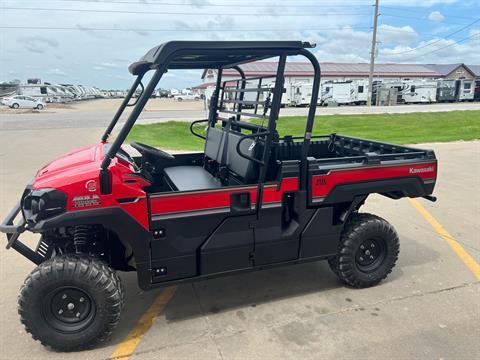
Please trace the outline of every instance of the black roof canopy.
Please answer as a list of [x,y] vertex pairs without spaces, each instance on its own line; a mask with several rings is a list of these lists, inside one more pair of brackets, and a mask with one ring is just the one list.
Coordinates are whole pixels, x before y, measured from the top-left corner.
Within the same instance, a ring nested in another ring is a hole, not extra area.
[[218,68],[227,68],[247,62],[260,60],[284,54],[289,55],[294,55],[301,49],[314,47],[309,42],[293,41],[170,41],[162,44],[153,48],[137,62],[132,63],[129,67],[129,71],[134,75],[138,75],[156,67],[160,64],[168,63],[168,69],[195,69]]

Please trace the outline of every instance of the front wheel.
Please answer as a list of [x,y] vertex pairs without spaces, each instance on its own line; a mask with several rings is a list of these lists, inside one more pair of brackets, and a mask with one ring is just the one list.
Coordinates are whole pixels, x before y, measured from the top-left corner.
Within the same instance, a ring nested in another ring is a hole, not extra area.
[[13,103],[11,107],[14,109],[18,109],[19,108],[19,104],[17,103]]
[[358,288],[363,288],[375,285],[387,277],[394,267],[398,258],[399,250],[399,238],[393,226],[383,219],[377,216],[365,213],[352,215],[345,226],[345,228],[341,238],[337,255],[329,260],[330,267],[337,276],[343,281],[349,285]]
[[73,255],[67,255],[54,258],[39,265],[27,278],[21,289],[18,301],[19,313],[26,330],[34,339],[39,341],[44,345],[60,351],[71,351],[93,346],[106,340],[119,322],[124,302],[123,288],[120,279],[114,271],[101,261],[88,257]]
[[36,107],[37,110],[41,110],[45,107],[41,104],[38,104]]

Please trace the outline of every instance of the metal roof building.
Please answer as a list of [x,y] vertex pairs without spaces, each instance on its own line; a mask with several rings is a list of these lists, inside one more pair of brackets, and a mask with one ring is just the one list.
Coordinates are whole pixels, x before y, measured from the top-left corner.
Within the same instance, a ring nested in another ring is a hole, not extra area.
[[[398,80],[414,78],[429,79],[447,78],[454,79],[459,79],[463,78],[472,79],[480,77],[480,65],[466,65],[461,63],[455,64],[404,64],[388,63],[386,64],[376,64],[374,75],[376,79],[387,79]],[[369,72],[369,63],[341,63],[325,62],[320,64],[322,72],[322,82],[331,80],[340,81],[368,78]],[[285,74],[288,82],[303,81],[308,82],[314,74],[310,64],[303,62],[290,62],[286,64]],[[248,77],[257,76],[273,76],[276,72],[277,62],[260,61],[260,62],[249,63],[241,66]],[[215,81],[216,75],[216,70],[212,69],[208,69],[203,72],[202,77],[203,83],[196,88],[205,88]],[[226,80],[240,77],[235,70],[224,70],[223,74]]]

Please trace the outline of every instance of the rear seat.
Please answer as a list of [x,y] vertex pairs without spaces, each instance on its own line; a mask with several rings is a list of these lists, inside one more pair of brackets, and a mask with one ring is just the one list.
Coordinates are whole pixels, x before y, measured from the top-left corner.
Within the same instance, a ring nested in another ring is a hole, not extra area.
[[[258,175],[257,167],[256,163],[240,156],[236,150],[236,147],[242,136],[241,134],[233,132],[228,132],[222,129],[209,127],[205,147],[205,156],[209,159],[213,160],[221,164],[225,144],[227,144],[225,166],[244,183],[250,183],[256,179]],[[184,191],[219,188],[222,187],[221,181],[201,166],[176,166],[164,168],[164,175],[167,182],[173,190]],[[242,142],[240,147],[243,153],[248,154],[258,154],[257,146],[253,145],[254,139],[247,139]],[[226,140],[228,135],[228,142]]]

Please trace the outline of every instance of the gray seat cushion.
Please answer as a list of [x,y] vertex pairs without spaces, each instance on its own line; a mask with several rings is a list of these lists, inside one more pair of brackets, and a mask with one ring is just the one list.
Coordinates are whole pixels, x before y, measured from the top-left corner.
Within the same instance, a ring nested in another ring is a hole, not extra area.
[[201,166],[179,166],[175,167],[169,167],[164,169],[164,174],[168,183],[174,190],[183,191],[207,189],[218,188],[222,186],[221,182]]

